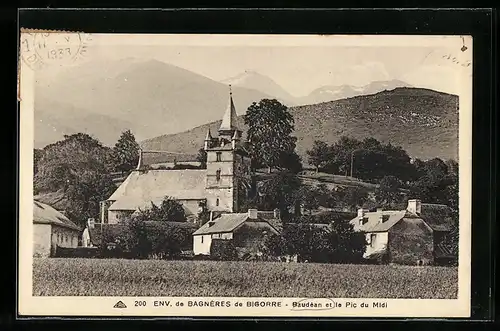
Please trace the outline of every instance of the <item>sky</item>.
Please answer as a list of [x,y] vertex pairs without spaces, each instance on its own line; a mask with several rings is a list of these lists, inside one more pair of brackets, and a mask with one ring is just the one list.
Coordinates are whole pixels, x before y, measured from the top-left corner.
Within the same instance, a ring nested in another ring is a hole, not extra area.
[[[365,85],[373,81],[398,79],[417,87],[429,88],[448,93],[459,94],[461,74],[464,68],[453,61],[453,57],[465,64],[471,51],[459,52],[465,41],[458,37],[427,37],[411,38],[407,36],[390,38],[361,36],[327,37],[315,36],[297,38],[242,36],[221,37],[159,35],[161,36],[119,35],[92,35],[87,40],[85,57],[80,61],[102,61],[129,58],[144,60],[154,59],[178,66],[218,81],[237,75],[245,71],[255,71],[269,77],[291,94],[298,97],[306,95],[316,88],[327,85],[339,86],[345,84],[359,86]],[[58,66],[50,66],[46,74],[57,75]]]

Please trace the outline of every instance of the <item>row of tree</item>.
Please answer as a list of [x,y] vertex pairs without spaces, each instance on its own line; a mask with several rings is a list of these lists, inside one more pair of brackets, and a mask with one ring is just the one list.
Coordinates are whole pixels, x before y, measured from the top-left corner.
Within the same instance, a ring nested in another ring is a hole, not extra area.
[[[384,144],[373,138],[368,138],[361,140],[348,137],[341,137],[338,141],[330,145],[320,141],[315,141],[313,146],[308,152],[308,162],[317,168],[315,170],[333,174],[350,175],[368,182],[377,183],[378,187],[375,192],[376,203],[382,206],[389,207],[399,204],[409,198],[415,198],[429,202],[446,204],[454,209],[458,209],[458,163],[454,160],[445,161],[439,158],[435,158],[425,161],[418,159],[411,159],[405,150],[400,147],[389,144]],[[359,204],[363,204],[365,194],[359,189],[356,193],[360,194]]]

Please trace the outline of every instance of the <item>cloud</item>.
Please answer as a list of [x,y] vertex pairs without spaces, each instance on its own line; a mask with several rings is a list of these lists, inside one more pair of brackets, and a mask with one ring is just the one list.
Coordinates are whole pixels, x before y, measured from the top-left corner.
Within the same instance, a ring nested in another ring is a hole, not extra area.
[[433,89],[438,91],[455,94],[460,94],[460,73],[458,69],[451,66],[439,65],[423,65],[425,66],[420,66],[409,72],[401,76],[401,79],[414,86]]

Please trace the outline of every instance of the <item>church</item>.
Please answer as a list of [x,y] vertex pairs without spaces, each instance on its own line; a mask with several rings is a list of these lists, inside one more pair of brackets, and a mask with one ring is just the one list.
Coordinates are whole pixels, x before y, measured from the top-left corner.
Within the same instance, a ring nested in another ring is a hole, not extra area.
[[152,203],[158,205],[167,197],[174,198],[183,205],[188,219],[195,219],[202,209],[220,213],[237,213],[241,211],[242,203],[250,195],[252,178],[251,163],[246,144],[242,139],[242,131],[238,128],[236,110],[230,89],[228,105],[216,137],[208,130],[204,143],[204,148],[207,156],[206,169],[185,169],[181,170],[151,169],[142,165],[142,150],[137,168],[131,172],[110,197],[101,203],[101,223],[116,224],[129,217],[135,212],[150,207]]

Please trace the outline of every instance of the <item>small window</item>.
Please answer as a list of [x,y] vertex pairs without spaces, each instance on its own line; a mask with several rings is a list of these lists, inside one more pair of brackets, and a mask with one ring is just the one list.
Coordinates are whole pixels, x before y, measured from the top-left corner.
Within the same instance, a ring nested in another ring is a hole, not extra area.
[[219,182],[221,178],[221,171],[219,168],[216,172],[216,181]]
[[219,206],[219,198],[217,198],[216,201],[216,206]]
[[216,161],[219,162],[221,161],[221,157],[222,153],[220,152],[216,152]]
[[205,242],[204,241],[204,237],[202,234],[201,239],[201,243]]

